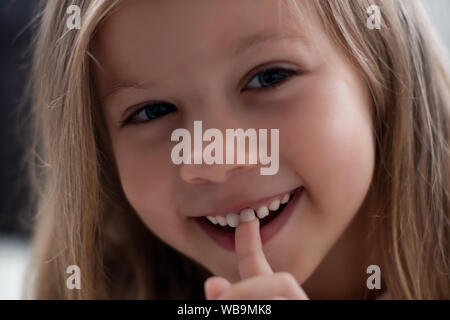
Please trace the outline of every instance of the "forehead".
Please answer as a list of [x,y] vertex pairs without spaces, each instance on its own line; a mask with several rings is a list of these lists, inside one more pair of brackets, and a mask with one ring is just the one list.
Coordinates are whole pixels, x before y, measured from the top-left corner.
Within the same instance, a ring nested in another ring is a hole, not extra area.
[[127,82],[126,78],[137,78],[145,70],[151,70],[158,75],[158,69],[168,70],[168,66],[182,69],[186,64],[205,63],[212,64],[244,54],[246,49],[261,42],[273,40],[282,37],[306,37],[305,24],[300,25],[283,0],[189,0],[125,0],[99,27],[94,39],[92,49],[95,57],[103,68],[100,87],[104,88]]

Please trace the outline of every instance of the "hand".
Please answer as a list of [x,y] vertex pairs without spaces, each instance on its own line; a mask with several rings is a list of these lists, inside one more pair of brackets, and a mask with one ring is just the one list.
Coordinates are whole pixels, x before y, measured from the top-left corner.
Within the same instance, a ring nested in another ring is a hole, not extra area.
[[249,222],[241,222],[235,232],[235,247],[241,281],[232,284],[224,278],[216,276],[208,278],[205,282],[204,286],[206,299],[211,300],[275,300],[279,299],[302,300],[308,299],[307,295],[299,285],[294,277],[289,272],[273,272],[263,252],[259,229],[259,221],[257,218]]

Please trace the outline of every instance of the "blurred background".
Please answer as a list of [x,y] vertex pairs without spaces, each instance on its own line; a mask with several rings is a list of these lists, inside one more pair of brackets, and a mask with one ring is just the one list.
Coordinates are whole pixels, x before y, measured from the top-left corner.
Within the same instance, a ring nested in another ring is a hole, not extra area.
[[[39,1],[31,0],[0,0],[0,145],[0,299],[20,299],[22,295],[23,277],[30,258],[30,239],[32,231],[32,215],[26,207],[29,194],[26,176],[26,168],[23,159],[25,148],[22,131],[26,129],[24,114],[17,112],[19,103],[24,100],[24,90],[30,65],[29,57],[31,53],[29,49],[32,38],[29,27],[33,20],[33,6]],[[450,48],[450,0],[423,0],[432,20],[448,48]],[[19,121],[25,124],[21,129],[17,127]]]

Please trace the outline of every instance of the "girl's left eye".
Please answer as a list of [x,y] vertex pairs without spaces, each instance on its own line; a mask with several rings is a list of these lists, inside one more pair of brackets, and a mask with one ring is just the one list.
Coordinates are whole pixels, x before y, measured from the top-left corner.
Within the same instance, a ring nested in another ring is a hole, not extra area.
[[255,90],[262,89],[273,88],[281,84],[291,77],[298,74],[296,70],[277,67],[273,68],[266,69],[258,73],[250,80],[246,86],[243,91],[246,90]]

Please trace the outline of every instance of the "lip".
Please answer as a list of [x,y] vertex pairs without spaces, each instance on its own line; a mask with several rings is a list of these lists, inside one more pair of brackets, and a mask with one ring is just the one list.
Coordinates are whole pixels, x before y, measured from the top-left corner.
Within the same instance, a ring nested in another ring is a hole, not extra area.
[[[304,187],[300,187],[296,189],[292,198],[284,209],[270,222],[260,228],[261,241],[263,245],[275,236],[284,226],[292,214],[296,206],[304,191]],[[210,238],[216,242],[219,246],[228,251],[235,251],[235,233],[228,233],[218,230],[202,217],[198,217],[194,219]]]
[[274,195],[261,199],[254,201],[245,201],[229,207],[223,206],[219,207],[226,207],[226,209],[219,212],[212,212],[206,213],[196,216],[189,216],[192,218],[196,218],[210,216],[217,216],[221,215],[224,216],[230,213],[234,213],[238,214],[243,209],[248,208],[252,208],[256,211],[261,205],[266,205],[274,200],[279,199],[284,195],[289,193],[290,194],[302,187],[299,187],[295,189],[291,189],[288,191]]

